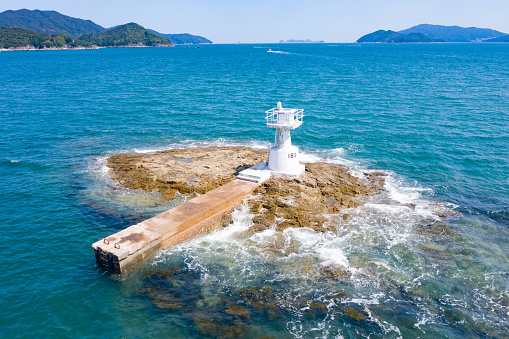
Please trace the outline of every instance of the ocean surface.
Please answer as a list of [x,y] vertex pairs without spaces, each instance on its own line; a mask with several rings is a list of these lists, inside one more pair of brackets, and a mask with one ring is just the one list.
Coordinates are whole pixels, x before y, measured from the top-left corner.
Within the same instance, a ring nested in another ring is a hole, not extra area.
[[[0,52],[0,338],[203,338],[234,337],[257,338],[504,338],[509,332],[509,44],[277,44],[269,45],[207,45],[196,47]],[[111,275],[96,267],[91,243],[171,207],[173,202],[162,203],[157,195],[119,189],[108,176],[105,158],[120,152],[143,152],[202,145],[246,145],[265,148],[274,140],[274,131],[265,127],[264,112],[281,101],[283,106],[305,109],[304,125],[292,133],[293,143],[301,149],[304,161],[325,161],[346,164],[359,176],[368,171],[386,171],[386,192],[349,211],[351,220],[338,219],[339,233],[318,233],[305,229],[292,229],[278,235],[269,229],[246,240],[235,235],[251,225],[251,215],[243,208],[236,211],[233,224],[228,228],[160,252],[126,276]],[[325,278],[319,269],[328,264],[342,265],[348,273],[339,280]],[[268,250],[275,237],[293,245],[291,252]]]

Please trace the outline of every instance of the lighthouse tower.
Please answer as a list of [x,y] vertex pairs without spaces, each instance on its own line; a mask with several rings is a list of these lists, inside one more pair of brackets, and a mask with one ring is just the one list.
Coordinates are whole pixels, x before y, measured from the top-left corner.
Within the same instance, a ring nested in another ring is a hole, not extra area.
[[297,128],[302,125],[303,113],[304,109],[283,108],[279,101],[277,107],[270,110],[266,111],[266,117],[267,127],[276,129],[275,142],[274,146],[270,148],[269,155],[268,169],[275,174],[293,176],[298,176],[304,172],[305,166],[299,163],[299,152],[297,147],[291,145],[291,136],[290,131]]

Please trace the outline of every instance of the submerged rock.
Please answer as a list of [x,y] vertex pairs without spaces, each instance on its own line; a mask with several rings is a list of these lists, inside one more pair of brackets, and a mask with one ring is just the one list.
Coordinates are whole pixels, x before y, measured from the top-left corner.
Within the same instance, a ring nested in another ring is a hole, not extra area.
[[[285,327],[289,319],[293,317],[303,317],[311,321],[324,319],[328,317],[341,317],[359,322],[367,320],[368,317],[359,306],[351,304],[346,291],[333,288],[326,288],[320,291],[295,291],[289,290],[287,285],[279,283],[268,285],[261,285],[233,288],[227,284],[218,286],[215,280],[212,289],[205,288],[208,284],[204,285],[201,272],[189,268],[184,264],[166,269],[154,269],[149,271],[143,276],[142,285],[138,291],[140,296],[151,304],[155,312],[166,314],[171,318],[174,314],[188,324],[191,336],[203,336],[209,338],[258,338],[261,334],[268,335],[274,333],[274,329]],[[260,333],[259,322],[267,323],[266,327]],[[211,299],[216,299],[213,303],[205,302]]]
[[366,320],[367,318],[362,312],[350,306],[351,307],[347,307],[345,314],[349,317],[359,322],[359,321]]
[[232,315],[237,316],[240,318],[244,318],[249,319],[251,318],[249,310],[243,306],[237,305],[233,305],[233,306],[225,310],[225,313]]
[[306,313],[305,311],[306,316],[311,317],[315,317],[319,316],[322,317],[326,316],[328,312],[328,308],[326,304],[322,302],[314,301],[310,302],[307,309],[305,309]]
[[457,233],[448,225],[438,221],[436,221],[428,224],[419,224],[415,227],[417,227],[417,233],[422,236],[431,239],[435,241],[440,241],[446,239],[448,239]]
[[[248,240],[244,245],[250,246],[254,246],[262,249],[273,254],[281,256],[288,256],[292,253],[297,252],[298,248],[298,244],[293,238],[287,237],[281,232],[277,232],[272,238],[267,241],[258,243],[259,242],[253,242]],[[252,230],[256,225],[246,231]],[[240,233],[244,235],[244,232]]]
[[338,280],[344,280],[348,278],[353,274],[345,268],[339,265],[333,264],[323,266],[321,271],[324,277],[331,279]]
[[[210,338],[240,338],[245,336],[246,326],[245,322],[251,319],[250,311],[245,307],[237,304],[235,299],[222,293],[210,295],[202,288],[200,272],[189,269],[183,266],[175,266],[168,269],[154,269],[147,272],[143,277],[143,287],[139,289],[139,294],[151,301],[158,310],[171,313],[178,313],[185,319],[191,320],[199,333]],[[206,302],[216,298],[216,302]]]

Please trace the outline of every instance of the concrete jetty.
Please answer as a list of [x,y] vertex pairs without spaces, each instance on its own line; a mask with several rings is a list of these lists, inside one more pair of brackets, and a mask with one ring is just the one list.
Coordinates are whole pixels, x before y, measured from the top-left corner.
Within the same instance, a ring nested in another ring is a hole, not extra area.
[[253,192],[259,185],[258,179],[251,181],[237,179],[190,200],[185,203],[147,220],[116,233],[96,242],[92,245],[98,265],[107,269],[111,272],[116,272],[120,273],[147,258],[160,249],[175,245],[192,238],[208,230],[238,203]]
[[[214,149],[195,148],[191,152],[179,151],[171,156],[172,150],[162,153],[166,156],[148,168],[142,164],[131,162],[139,155],[125,154],[108,161],[114,177],[130,188],[148,188],[148,183],[158,183],[152,190],[161,189],[167,197],[173,197],[176,192],[199,192],[207,189],[208,185],[216,185],[217,181],[223,182],[229,176],[237,174],[237,178],[229,182],[168,211],[98,241],[92,245],[98,265],[112,272],[122,272],[148,257],[159,249],[178,244],[208,230],[215,224],[240,201],[249,195],[262,183],[273,175],[297,177],[304,173],[305,166],[299,162],[298,148],[291,144],[290,131],[302,125],[303,109],[283,108],[279,101],[277,107],[265,112],[267,126],[276,129],[275,145],[269,149],[269,162],[250,163],[264,157],[264,152],[251,150],[241,147],[233,149],[218,148]],[[168,168],[180,169],[177,171],[169,171]],[[191,183],[199,182],[194,188]],[[211,163],[210,158],[216,159]],[[224,158],[231,159],[224,162]],[[208,177],[209,181],[203,180]]]

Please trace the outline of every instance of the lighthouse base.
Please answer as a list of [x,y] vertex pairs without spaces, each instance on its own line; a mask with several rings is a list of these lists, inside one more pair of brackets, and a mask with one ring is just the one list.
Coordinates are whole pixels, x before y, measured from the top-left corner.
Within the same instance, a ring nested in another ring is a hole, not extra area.
[[269,157],[268,169],[276,175],[297,176],[301,175],[305,171],[305,166],[299,163],[299,152],[297,146],[286,146],[288,147],[280,148],[274,147],[270,148]]
[[247,169],[242,171],[237,175],[237,179],[254,182],[261,184],[267,180],[272,176],[288,177],[293,178],[300,176],[305,170],[305,165],[299,163],[299,171],[292,173],[286,173],[274,171],[270,170],[266,162],[260,162],[260,163]]

